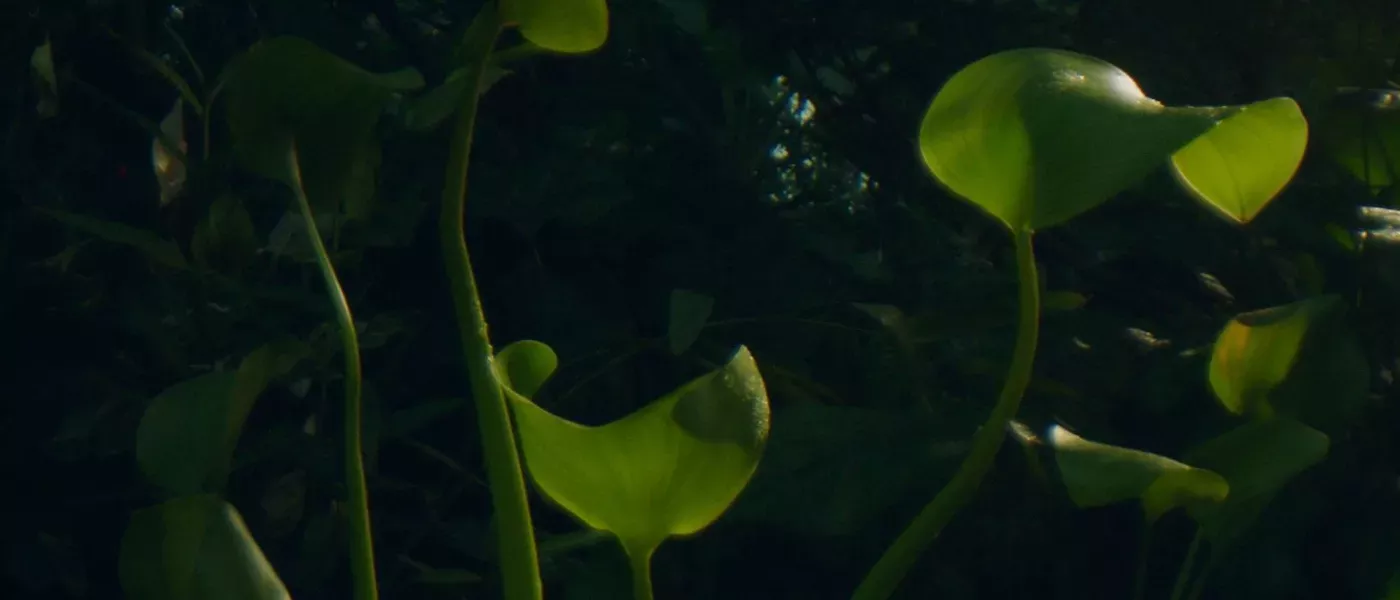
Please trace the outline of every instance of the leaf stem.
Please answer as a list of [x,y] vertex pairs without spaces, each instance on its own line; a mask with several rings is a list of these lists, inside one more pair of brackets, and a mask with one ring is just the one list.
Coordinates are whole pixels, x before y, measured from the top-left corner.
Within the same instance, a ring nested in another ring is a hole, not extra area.
[[1190,574],[1197,557],[1204,535],[1202,530],[1198,528],[1196,534],[1193,538],[1189,546],[1187,554],[1184,558],[1174,585],[1171,597],[1172,600],[1182,600],[1187,590],[1187,585],[1190,579]]
[[294,144],[288,151],[289,172],[298,207],[316,256],[316,260],[336,316],[345,363],[344,402],[344,459],[345,479],[349,500],[348,514],[351,532],[350,556],[355,600],[377,600],[378,594],[362,445],[361,363],[356,330],[350,308],[316,224],[301,177],[297,152]]
[[853,596],[853,600],[882,600],[890,597],[920,554],[939,534],[956,513],[972,500],[982,480],[991,468],[1005,436],[1007,423],[1014,417],[1031,378],[1039,330],[1039,284],[1032,244],[1032,232],[1025,230],[1014,231],[1015,253],[1019,287],[1019,326],[1008,375],[991,415],[975,434],[970,451],[951,480],[917,516],[888,549],[866,576]]
[[498,551],[505,598],[509,600],[539,600],[543,594],[536,547],[520,459],[505,398],[492,366],[493,354],[481,301],[472,268],[463,228],[468,169],[480,90],[492,50],[503,25],[493,3],[487,2],[466,33],[463,59],[468,61],[470,89],[464,94],[451,137],[439,225],[441,249],[448,278],[476,410],[498,529]]

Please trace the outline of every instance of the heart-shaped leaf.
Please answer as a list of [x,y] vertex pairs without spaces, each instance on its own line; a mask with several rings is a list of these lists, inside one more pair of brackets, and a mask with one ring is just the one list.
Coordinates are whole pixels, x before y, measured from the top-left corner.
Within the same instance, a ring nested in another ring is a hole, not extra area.
[[1099,204],[1140,180],[1193,140],[1240,111],[1240,107],[1168,107],[1144,95],[1130,75],[1102,60],[1063,50],[1032,48],[1006,51],[976,61],[953,76],[938,93],[924,116],[920,133],[921,154],[933,175],[955,194],[976,205],[1014,230],[1041,229],[1056,225]]
[[531,43],[554,52],[565,53],[585,53],[598,49],[606,41],[609,31],[609,15],[606,0],[501,0],[501,17],[508,23],[515,23],[524,37]]
[[1234,222],[1243,223],[1251,221],[1290,181],[1302,160],[1307,145],[1308,125],[1300,107],[1291,98],[1275,98],[1247,106],[1174,154],[1171,162],[1175,176],[1196,199]]
[[635,563],[643,563],[667,537],[697,533],[720,516],[746,485],[760,460],[768,435],[770,415],[766,391],[754,359],[746,348],[740,347],[727,364],[686,384],[620,420],[597,427],[584,426],[556,416],[533,403],[523,392],[534,393],[558,362],[550,347],[536,341],[514,343],[496,355],[496,370],[511,400],[527,470],[542,493],[588,526],[615,533]]
[[1176,507],[1215,503],[1225,499],[1231,488],[1219,474],[1152,453],[1090,441],[1056,425],[1047,436],[1054,451],[1061,478],[1072,501],[1079,507],[1097,507],[1136,498],[1141,500],[1146,518],[1150,522]]
[[1209,382],[1216,397],[1226,409],[1235,414],[1269,415],[1280,412],[1326,430],[1341,425],[1352,418],[1363,401],[1369,379],[1364,353],[1345,318],[1345,303],[1336,295],[1326,295],[1238,315],[1227,324],[1215,342],[1209,368]]
[[132,517],[122,540],[118,567],[122,587],[127,597],[145,600],[290,600],[291,596],[250,534],[236,509],[216,496],[204,494],[178,497],[156,506],[137,511]]
[[373,128],[393,94],[423,87],[422,76],[410,69],[386,74],[370,73],[301,38],[279,37],[260,41],[229,65],[223,86],[235,152],[242,165],[256,173],[291,185],[295,184],[286,159],[294,145],[307,195],[314,207],[323,210],[341,210],[354,219],[368,214],[381,152]]

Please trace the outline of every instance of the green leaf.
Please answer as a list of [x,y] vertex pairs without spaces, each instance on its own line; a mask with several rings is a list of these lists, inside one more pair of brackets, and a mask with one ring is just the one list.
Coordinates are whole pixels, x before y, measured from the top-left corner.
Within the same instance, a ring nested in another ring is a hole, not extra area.
[[121,585],[127,597],[145,600],[290,600],[290,595],[250,534],[236,509],[214,495],[193,495],[176,498],[159,505],[137,511],[133,516],[122,539],[118,566]]
[[1266,416],[1279,412],[1327,429],[1351,417],[1364,399],[1369,373],[1364,354],[1345,319],[1345,304],[1336,295],[1325,295],[1271,308],[1240,314],[1225,326],[1215,342],[1209,367],[1209,383],[1216,397],[1226,409],[1235,414],[1257,414]]
[[1187,453],[1186,458],[1193,463],[1220,473],[1229,483],[1231,493],[1224,503],[1217,505],[1200,505],[1188,507],[1189,512],[1214,540],[1223,540],[1243,530],[1273,495],[1298,474],[1325,458],[1329,448],[1329,439],[1325,434],[1292,419],[1274,418],[1248,423],[1201,444]]
[[191,255],[197,263],[206,267],[215,268],[236,274],[254,261],[259,244],[254,224],[241,199],[233,193],[223,193],[211,204],[205,217],[196,226],[190,245]]
[[920,133],[920,152],[933,175],[955,194],[973,203],[1014,230],[1048,228],[1098,205],[1138,181],[1221,120],[1241,111],[1239,107],[1168,107],[1144,95],[1130,76],[1107,62],[1068,51],[1032,48],[1006,51],[976,61],[953,76],[938,93],[924,116]]
[[672,291],[670,297],[667,337],[670,351],[675,355],[683,354],[698,338],[710,316],[715,301],[712,297],[692,291],[678,289]]
[[522,35],[531,43],[554,52],[574,54],[590,52],[599,48],[606,42],[609,32],[609,15],[606,0],[501,0],[501,17],[508,23],[517,23]]
[[938,422],[922,411],[885,410],[804,402],[790,404],[773,412],[775,426],[764,453],[763,460],[752,481],[725,517],[733,521],[779,527],[801,535],[838,536],[858,534],[896,508],[897,504],[919,489],[919,482],[950,477],[967,445],[958,441],[945,442]]
[[1090,441],[1056,425],[1047,437],[1054,451],[1061,478],[1072,501],[1081,508],[1102,506],[1136,498],[1141,500],[1146,518],[1150,522],[1176,507],[1215,503],[1225,499],[1231,488],[1219,474],[1152,453]]
[[1340,166],[1375,192],[1388,188],[1400,181],[1400,90],[1343,88],[1318,110],[1318,135],[1323,147]]
[[121,223],[108,221],[52,209],[38,209],[44,214],[64,224],[109,242],[125,245],[136,249],[153,261],[175,269],[187,269],[189,265],[179,248],[174,242],[149,231],[135,228]]
[[615,533],[634,561],[644,559],[669,536],[695,534],[719,517],[747,484],[762,455],[769,431],[769,406],[763,381],[748,348],[740,347],[725,366],[697,378],[620,420],[597,427],[584,426],[556,416],[533,403],[526,394],[538,389],[558,361],[553,352],[540,342],[520,342],[507,347],[497,355],[496,367],[510,399],[517,422],[524,460],[533,480],[544,495],[590,527]]
[[243,425],[255,401],[272,379],[288,371],[300,357],[302,349],[296,342],[287,341],[267,345],[249,354],[237,370],[207,373],[173,385],[157,396],[143,414],[136,435],[136,457],[141,470],[150,481],[172,495],[192,494],[222,487],[229,471],[232,454]]
[[316,209],[342,211],[353,219],[368,215],[381,153],[374,127],[393,94],[422,87],[422,76],[410,69],[386,74],[370,73],[300,38],[279,36],[256,43],[228,67],[228,77],[223,85],[236,158],[250,171],[293,186],[293,174],[285,159],[294,144],[308,198]]
[[[472,86],[468,76],[471,70],[466,68],[459,68],[450,73],[441,85],[407,103],[403,118],[404,127],[412,131],[423,132],[432,131],[460,107],[467,92]],[[491,62],[486,68],[481,85],[477,92],[482,97],[497,81],[512,73]]]
[[1307,145],[1308,124],[1298,104],[1290,98],[1275,98],[1247,106],[1177,152],[1172,157],[1173,173],[1192,195],[1207,206],[1235,222],[1244,223],[1251,221],[1290,181],[1302,160]]

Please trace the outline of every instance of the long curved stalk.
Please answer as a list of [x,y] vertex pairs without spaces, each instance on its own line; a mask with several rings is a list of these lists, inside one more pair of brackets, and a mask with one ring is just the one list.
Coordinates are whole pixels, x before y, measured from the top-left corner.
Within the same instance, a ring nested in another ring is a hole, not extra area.
[[971,449],[952,479],[917,516],[888,549],[866,576],[854,594],[853,600],[883,600],[891,596],[919,555],[936,537],[957,512],[972,500],[982,480],[990,469],[1006,435],[1006,426],[1015,415],[1031,377],[1039,329],[1039,285],[1032,244],[1032,232],[1018,230],[1014,235],[1015,251],[1019,288],[1019,324],[1009,372],[992,413],[975,435]]
[[355,600],[377,600],[378,594],[362,447],[361,364],[356,330],[348,302],[316,225],[303,185],[296,150],[294,145],[288,152],[288,166],[299,211],[305,223],[306,231],[315,253],[317,264],[336,315],[345,364],[344,401],[344,459],[345,481],[349,498],[348,516],[350,521],[351,539],[350,556]]
[[448,277],[479,424],[498,533],[498,553],[505,595],[508,600],[539,600],[543,594],[535,542],[520,459],[505,398],[492,367],[493,352],[463,230],[468,168],[483,76],[496,40],[503,26],[491,3],[487,3],[468,32],[465,56],[469,63],[471,84],[465,94],[452,131],[439,225],[441,249]]

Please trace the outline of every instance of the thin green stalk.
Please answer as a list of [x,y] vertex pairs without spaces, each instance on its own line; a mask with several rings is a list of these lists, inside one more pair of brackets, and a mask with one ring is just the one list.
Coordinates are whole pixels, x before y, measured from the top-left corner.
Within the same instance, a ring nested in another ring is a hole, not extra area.
[[452,132],[439,226],[442,253],[448,277],[476,409],[498,530],[498,552],[505,596],[509,600],[539,600],[543,595],[536,548],[521,464],[507,404],[492,366],[493,352],[463,230],[468,167],[483,75],[502,24],[491,3],[487,3],[467,34],[466,57],[469,61],[471,88],[465,94]]
[[644,549],[634,550],[623,543],[629,563],[632,576],[634,600],[654,600],[654,593],[650,569],[650,560],[656,548],[656,544],[651,544]]
[[1148,571],[1148,561],[1154,529],[1152,521],[1147,521],[1139,544],[1133,596],[1134,600],[1145,600],[1146,582]]
[[1182,600],[1187,590],[1187,584],[1190,579],[1190,574],[1202,542],[1204,537],[1202,530],[1198,528],[1196,534],[1190,544],[1186,557],[1184,558],[1172,591],[1171,600]]
[[970,451],[951,480],[919,514],[888,549],[866,576],[853,596],[853,600],[883,600],[891,596],[920,554],[936,537],[957,512],[972,500],[982,480],[990,469],[1005,437],[1007,424],[1015,415],[1031,377],[1038,336],[1039,306],[1039,284],[1032,246],[1032,232],[1019,231],[1014,234],[1015,252],[1019,286],[1019,326],[1008,375],[991,415],[975,434]]
[[378,594],[362,447],[361,364],[356,331],[350,308],[318,229],[303,186],[295,146],[288,151],[289,170],[298,207],[315,253],[318,266],[336,315],[345,363],[344,440],[345,481],[349,498],[348,514],[350,522],[351,538],[350,556],[355,600],[377,600]]

